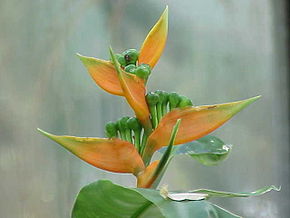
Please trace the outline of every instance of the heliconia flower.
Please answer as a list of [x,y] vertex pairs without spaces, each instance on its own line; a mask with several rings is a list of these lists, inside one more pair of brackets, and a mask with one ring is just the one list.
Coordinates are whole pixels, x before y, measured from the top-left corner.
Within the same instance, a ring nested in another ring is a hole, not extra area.
[[[193,141],[202,137],[215,130],[244,108],[258,99],[260,96],[255,97],[240,101],[228,103],[203,106],[194,106],[189,98],[181,96],[176,93],[167,93],[163,91],[150,92],[146,96],[146,89],[145,87],[148,73],[155,65],[160,57],[166,43],[168,28],[168,10],[167,6],[160,18],[151,30],[144,41],[138,57],[137,51],[133,49],[126,50],[124,56],[115,54],[110,47],[111,61],[78,55],[92,77],[99,86],[106,91],[115,95],[124,96],[129,104],[136,114],[136,118],[123,117],[116,123],[110,122],[106,127],[106,133],[108,138],[97,138],[66,136],[59,136],[51,134],[39,129],[41,133],[58,143],[81,159],[94,166],[101,169],[119,173],[133,173],[137,178],[137,186],[145,188],[156,186],[157,182],[167,165],[171,157],[173,146]],[[153,153],[164,146],[168,146],[164,154],[161,159],[150,163]],[[137,61],[139,66],[134,65]]]
[[[138,179],[138,187],[142,187],[147,188],[151,186],[159,173],[160,163],[164,166],[164,161],[156,161],[150,164],[150,160],[154,152],[164,146],[169,144],[176,145],[194,140],[202,137],[213,131],[219,127],[241,110],[259,98],[259,96],[248,99],[224,104],[220,104],[205,106],[190,106],[183,108],[177,108],[168,113],[163,117],[155,130],[149,135],[148,140],[143,152],[138,152],[133,143],[116,138],[92,138],[68,136],[58,136],[39,130],[48,137],[58,143],[83,160],[96,167],[113,172],[126,173],[133,173]],[[172,133],[175,128],[173,140]],[[177,130],[176,123],[178,123],[178,133]],[[156,175],[157,168],[159,170]]]
[[[149,117],[149,113],[145,98],[146,90],[145,86],[146,80],[135,75],[124,71],[123,69],[118,73],[116,67],[112,62],[91,57],[87,57],[80,55],[78,55],[81,60],[96,83],[99,86],[106,91],[115,95],[124,96],[134,111],[137,117],[147,129],[150,129]],[[165,46],[168,30],[168,8],[167,6],[163,13],[157,22],[153,27],[145,39],[141,47],[138,60],[138,64],[148,64],[152,68],[155,66],[161,55]]]

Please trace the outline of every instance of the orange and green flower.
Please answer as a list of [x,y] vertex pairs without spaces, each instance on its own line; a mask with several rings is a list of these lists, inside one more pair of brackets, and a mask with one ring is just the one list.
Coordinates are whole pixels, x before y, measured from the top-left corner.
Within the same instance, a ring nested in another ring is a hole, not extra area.
[[[162,91],[151,92],[147,94],[146,89],[146,84],[152,70],[159,59],[164,49],[168,31],[168,9],[167,7],[157,22],[150,31],[143,43],[139,52],[135,49],[131,49],[127,50],[121,54],[116,54],[110,49],[111,60],[103,60],[91,57],[79,56],[85,66],[96,84],[106,91],[112,94],[125,97],[137,117],[125,117],[116,122],[111,122],[107,124],[106,129],[107,138],[97,138],[66,136],[58,136],[39,130],[45,135],[52,139],[83,160],[95,167],[113,172],[124,173],[133,173],[137,178],[137,186],[148,188],[156,185],[156,182],[164,172],[173,151],[173,145],[179,145],[196,140],[210,133],[222,125],[240,111],[259,98],[259,96],[240,101],[228,103],[202,106],[193,106],[191,100],[176,93],[169,93]],[[162,158],[151,163],[151,158],[154,152],[165,146],[168,146]]]
[[[137,117],[146,128],[147,132],[151,130],[151,124],[149,121],[149,111],[145,99],[145,95],[146,91],[145,86],[147,79],[125,71],[122,69],[119,73],[116,69],[114,65],[111,61],[103,60],[91,57],[87,57],[80,55],[78,55],[92,77],[96,84],[106,91],[115,95],[124,96],[134,111]],[[159,59],[165,46],[168,30],[168,9],[167,6],[160,18],[151,30],[142,44],[138,58],[138,67],[141,68],[147,65],[152,69]],[[128,50],[123,52],[123,56],[128,57]],[[120,62],[124,66],[126,61],[124,57]],[[130,59],[127,65],[132,64]],[[130,52],[133,49],[129,49]]]

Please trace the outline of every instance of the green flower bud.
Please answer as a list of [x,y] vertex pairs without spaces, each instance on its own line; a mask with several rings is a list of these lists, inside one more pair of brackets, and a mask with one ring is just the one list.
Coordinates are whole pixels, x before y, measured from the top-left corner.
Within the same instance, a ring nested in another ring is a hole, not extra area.
[[170,104],[170,108],[171,110],[175,108],[179,105],[180,100],[180,96],[175,92],[173,92],[169,94],[168,99]]
[[129,49],[125,51],[122,54],[126,62],[126,65],[131,64],[135,64],[138,59],[139,54],[137,50],[135,49]]
[[169,93],[164,91],[163,94],[164,98],[164,102],[168,102],[169,98]]
[[127,120],[127,124],[128,128],[129,128],[135,131],[136,130],[140,130],[141,132],[142,126],[137,118],[133,117],[132,117]]
[[130,73],[135,74],[136,68],[137,67],[133,64],[131,64],[127,65],[124,69],[126,72]]
[[149,107],[150,112],[151,116],[152,124],[153,124],[153,128],[157,128],[156,127],[158,123],[158,120],[156,106],[159,101],[159,97],[156,93],[152,92],[149,92],[146,96],[146,100]]
[[118,128],[116,123],[112,122],[108,122],[105,127],[105,133],[108,138],[117,137],[117,132]]
[[168,99],[169,94],[167,92],[159,90],[157,90],[156,92],[155,90],[155,95],[156,93],[159,97],[159,103],[163,103],[167,101]]
[[147,64],[143,64],[139,65],[136,69],[136,75],[141,78],[147,80],[147,79],[151,73],[151,69],[149,65]]
[[157,94],[153,92],[149,92],[146,96],[146,100],[149,106],[154,106],[159,102],[159,98],[158,94]]
[[126,61],[125,60],[124,55],[120,54],[115,54],[116,58],[122,67],[124,67],[126,65]]
[[165,92],[163,92],[163,96],[162,109],[162,117],[168,113],[168,106],[167,108],[168,105],[169,93]]
[[131,131],[128,126],[127,124],[127,120],[130,118],[128,117],[127,116],[122,118],[117,122],[121,138],[122,139],[132,143],[132,138]]
[[131,136],[131,141],[133,144],[133,140],[135,146],[138,151],[140,150],[140,143],[142,128],[142,126],[138,119],[134,117],[132,117],[127,120],[127,126],[129,127],[129,131],[133,130],[134,135],[134,137],[132,133]]
[[127,120],[130,118],[126,116],[122,118],[118,121],[118,127],[120,131],[124,131],[124,130],[128,129]]
[[180,101],[178,107],[183,108],[188,106],[192,106],[193,104],[191,100],[192,99],[187,98],[189,97],[184,96],[180,96]]

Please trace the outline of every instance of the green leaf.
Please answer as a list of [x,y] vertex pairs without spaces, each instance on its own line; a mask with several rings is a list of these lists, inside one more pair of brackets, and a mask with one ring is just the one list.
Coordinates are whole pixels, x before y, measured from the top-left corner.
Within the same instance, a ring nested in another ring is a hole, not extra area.
[[[228,155],[231,149],[232,145],[225,144],[222,140],[216,137],[211,135],[207,135],[197,140],[178,146],[175,154],[178,155],[184,154],[190,156],[201,163],[207,166],[217,165],[220,161],[224,160]],[[165,149],[166,148],[163,148],[159,150],[159,152],[164,153]]]
[[192,157],[201,163],[208,166],[216,165],[227,157],[230,151],[232,146],[230,145],[225,144],[222,140],[216,137],[211,135],[208,135],[189,143],[179,146],[179,148],[176,153],[177,154],[186,154]]
[[280,189],[273,185],[269,186],[267,186],[252,192],[241,192],[237,193],[229,192],[217,191],[205,189],[200,189],[188,192],[191,193],[198,193],[207,194],[207,199],[213,197],[248,197],[259,196],[264,194],[273,190],[278,191],[280,191]]
[[176,137],[181,120],[182,119],[178,119],[174,127],[173,128],[169,142],[169,143],[166,150],[163,155],[154,173],[153,178],[155,178],[155,182],[153,183],[152,188],[156,188],[161,180],[162,177],[169,164],[169,163],[173,156],[172,157],[174,141]]
[[150,189],[128,188],[113,184],[112,182],[105,180],[100,180],[84,187],[78,195],[72,213],[72,218],[110,218],[114,217],[131,218],[152,218],[150,217],[159,218],[174,218],[178,217],[187,218],[195,217],[202,218],[232,218],[239,217],[207,201],[180,201],[182,202],[173,201],[167,198],[166,199],[161,196],[157,190]]

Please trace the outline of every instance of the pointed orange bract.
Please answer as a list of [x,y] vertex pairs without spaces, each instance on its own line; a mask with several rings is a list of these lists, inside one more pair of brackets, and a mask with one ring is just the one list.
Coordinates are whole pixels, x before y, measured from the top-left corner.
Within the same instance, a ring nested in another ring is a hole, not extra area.
[[144,171],[137,176],[137,187],[140,188],[150,188],[151,186],[154,182],[156,178],[154,177],[154,173],[160,161],[159,160],[155,160],[157,161],[152,162]]
[[145,85],[145,81],[135,75],[127,73],[122,69],[121,69],[120,65],[116,59],[116,58],[112,49],[110,47],[110,55],[118,75],[119,80],[126,99],[129,104],[134,111],[137,117],[143,125],[146,130],[146,131],[150,131],[152,129],[151,124],[150,118],[149,117],[150,115],[147,103],[145,98],[146,92]]
[[101,169],[106,170],[113,172],[124,173],[132,173],[135,175],[144,170],[145,167],[141,157],[139,156],[138,152],[132,144],[126,141],[121,140],[116,138],[113,139],[99,138],[77,137],[73,136],[59,136],[48,133],[41,130],[37,129],[46,136],[58,143],[81,159],[96,167]]
[[182,109],[176,109],[170,112],[164,116],[156,129],[151,134],[148,139],[146,148],[144,153],[146,154],[145,156],[149,155],[163,146],[166,146],[169,140],[172,129],[178,119],[181,119],[181,121],[176,139],[174,144],[180,144],[192,141],[202,137],[213,131],[219,127],[241,110],[258,99],[261,96],[257,96],[252,98],[241,101],[233,102],[229,103],[206,106],[189,107]]
[[168,7],[166,7],[166,8],[161,16],[157,22],[154,26],[150,31],[143,43],[143,44],[140,50],[140,53],[138,61],[140,65],[141,64],[144,63],[150,65],[151,68],[153,68],[159,59],[162,53],[165,46],[167,37],[168,29]]
[[145,128],[147,127],[151,128],[151,123],[149,117],[149,110],[145,99],[146,91],[144,83],[144,80],[141,79],[134,75],[130,75],[125,73],[126,72],[121,72],[119,75],[120,80],[124,93],[125,96],[128,102],[134,111],[136,115],[136,116],[144,126]]
[[120,84],[117,73],[114,66],[111,62],[91,57],[88,57],[82,56],[78,54],[79,57],[96,83],[97,84],[103,89],[108,92],[115,95],[124,96],[123,91]]

